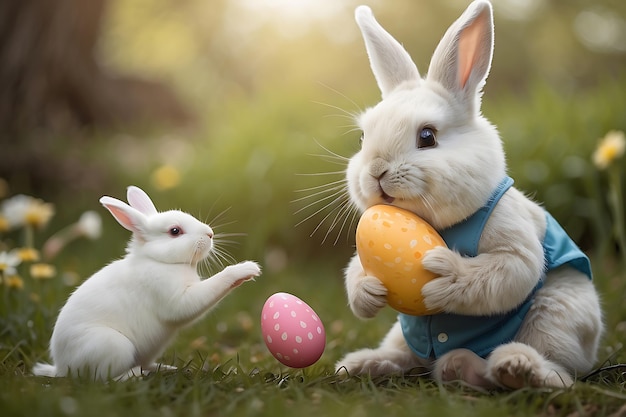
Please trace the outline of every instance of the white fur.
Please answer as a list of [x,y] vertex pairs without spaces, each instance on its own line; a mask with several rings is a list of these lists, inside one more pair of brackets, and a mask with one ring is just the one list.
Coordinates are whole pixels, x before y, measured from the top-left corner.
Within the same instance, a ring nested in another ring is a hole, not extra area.
[[[61,310],[55,325],[50,344],[50,352],[54,365],[39,363],[33,369],[33,374],[53,377],[70,375],[102,380],[110,378],[123,379],[150,370],[176,368],[154,362],[176,335],[177,330],[199,318],[216,304],[234,288],[246,281],[260,275],[259,265],[251,261],[229,266],[208,279],[202,280],[197,273],[197,263],[208,256],[212,247],[213,232],[209,226],[180,211],[157,212],[148,196],[137,187],[129,187],[128,198],[131,206],[111,197],[102,197],[101,202],[123,226],[134,233],[125,257],[110,264],[94,274],[75,290]],[[180,228],[183,232],[176,236],[168,234],[172,227]]]
[[[481,90],[489,71],[493,50],[492,6],[486,1],[479,0],[472,3],[459,19],[451,25],[436,49],[426,79],[421,79],[407,53],[376,21],[367,6],[357,8],[356,19],[361,29],[375,76],[383,94],[383,100],[360,116],[359,124],[363,131],[362,149],[350,159],[347,171],[348,189],[353,202],[361,211],[375,204],[391,204],[414,212],[440,230],[462,221],[483,206],[506,172],[505,158],[498,132],[480,113]],[[379,347],[351,353],[338,362],[337,369],[353,374],[369,373],[376,375],[403,372],[415,367],[430,369],[438,381],[462,379],[469,383],[489,388],[501,386],[516,388],[529,384],[535,386],[570,386],[576,375],[589,371],[596,360],[597,348],[603,327],[598,296],[590,280],[583,274],[568,267],[562,267],[547,274],[544,285],[536,294],[533,305],[513,342],[497,347],[486,360],[465,349],[452,350],[435,362],[419,358],[408,348],[398,322],[394,325]],[[442,246],[426,253],[423,262],[425,267],[440,276],[424,286],[422,293],[427,307],[463,315],[487,315],[508,312],[522,303],[544,275],[544,256],[542,242],[546,227],[544,210],[512,187],[497,204],[484,229],[476,257],[465,257]],[[378,278],[366,275],[356,254],[345,271],[346,287],[350,307],[358,317],[371,318],[386,305],[386,290]],[[420,149],[416,148],[416,136],[423,127],[435,128],[438,146]]]

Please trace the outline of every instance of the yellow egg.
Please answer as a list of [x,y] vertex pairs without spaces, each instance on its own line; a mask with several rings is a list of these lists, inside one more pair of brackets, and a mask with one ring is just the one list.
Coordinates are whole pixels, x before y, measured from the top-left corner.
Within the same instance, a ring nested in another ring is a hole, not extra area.
[[445,242],[432,226],[416,215],[406,210],[387,205],[377,205],[369,208],[362,215],[356,229],[356,248],[366,274],[379,278],[388,290],[387,300],[389,305],[400,312],[412,315],[424,315],[436,313],[427,309],[424,304],[421,290],[423,285],[435,278],[435,274],[422,267],[422,257],[429,250],[437,246],[446,246]]

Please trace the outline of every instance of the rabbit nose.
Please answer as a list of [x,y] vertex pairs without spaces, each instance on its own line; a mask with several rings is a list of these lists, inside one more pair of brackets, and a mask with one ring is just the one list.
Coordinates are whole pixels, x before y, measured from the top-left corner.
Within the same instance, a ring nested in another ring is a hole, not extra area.
[[210,230],[209,228],[209,232],[208,230],[207,236],[211,239],[214,237],[214,233],[211,228]]
[[379,180],[385,175],[388,170],[388,163],[381,158],[377,158],[370,164],[369,171],[370,175]]

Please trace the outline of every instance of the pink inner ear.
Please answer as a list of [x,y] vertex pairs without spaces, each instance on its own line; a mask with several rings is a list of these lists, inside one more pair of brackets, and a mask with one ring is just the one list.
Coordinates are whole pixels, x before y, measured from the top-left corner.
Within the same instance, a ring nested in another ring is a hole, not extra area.
[[485,15],[481,14],[467,27],[462,31],[459,38],[458,67],[459,85],[464,88],[470,76],[471,72],[478,57],[479,51],[479,46],[481,43],[481,39],[484,34],[485,22]]
[[132,232],[135,232],[137,229],[130,216],[123,210],[113,205],[107,205],[107,207],[114,217],[123,227]]

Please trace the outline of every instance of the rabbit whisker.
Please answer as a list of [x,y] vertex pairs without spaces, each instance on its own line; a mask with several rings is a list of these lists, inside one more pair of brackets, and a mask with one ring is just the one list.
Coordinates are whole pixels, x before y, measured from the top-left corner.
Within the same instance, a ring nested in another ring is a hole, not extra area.
[[[358,114],[362,113],[363,109],[353,100],[346,95],[324,83],[320,82],[320,86],[321,85],[332,92],[345,99],[351,103],[352,105],[358,109]],[[344,109],[338,108],[337,109],[346,113],[351,113]],[[323,103],[318,103],[321,104],[325,104]]]
[[[329,208],[337,203],[341,203],[331,209],[329,213],[326,214],[318,224],[317,226],[310,235],[312,237],[320,228],[326,221],[331,216],[336,212],[341,209],[341,207],[349,202],[347,197],[344,192],[343,194],[339,195],[332,201],[314,213],[314,215],[319,213],[325,209]],[[309,216],[308,219],[313,216]]]
[[[341,184],[326,189],[322,189],[315,192],[309,195],[304,196],[293,200],[290,202],[293,203],[303,201],[322,195],[326,195],[327,194],[332,193],[331,196],[336,194],[341,191],[345,190],[345,186]],[[311,204],[314,204],[319,201],[324,201],[322,200],[317,200]],[[297,214],[301,209],[295,213]]]
[[345,189],[339,187],[336,191],[320,199],[315,200],[301,208],[297,210],[294,214],[298,214],[303,211],[322,203],[326,201],[330,200],[327,204],[323,205],[320,209],[315,212],[296,225],[297,226],[304,222],[308,220],[312,217],[318,214],[335,203],[341,201],[342,198],[345,198]]
[[[333,247],[337,244],[350,217],[350,213],[353,212],[354,208],[349,198],[346,198],[338,207],[337,212],[331,224],[322,241],[324,243],[333,230],[341,223],[339,230],[335,239],[333,243]],[[351,226],[354,220],[354,216],[352,216],[352,220],[350,223]]]
[[331,187],[334,189],[336,187],[332,187],[333,186],[340,184],[345,184],[347,183],[347,179],[343,179],[335,181],[329,183],[302,189],[294,191],[298,193],[303,192],[305,192],[322,189],[322,188],[326,188],[331,189]]

